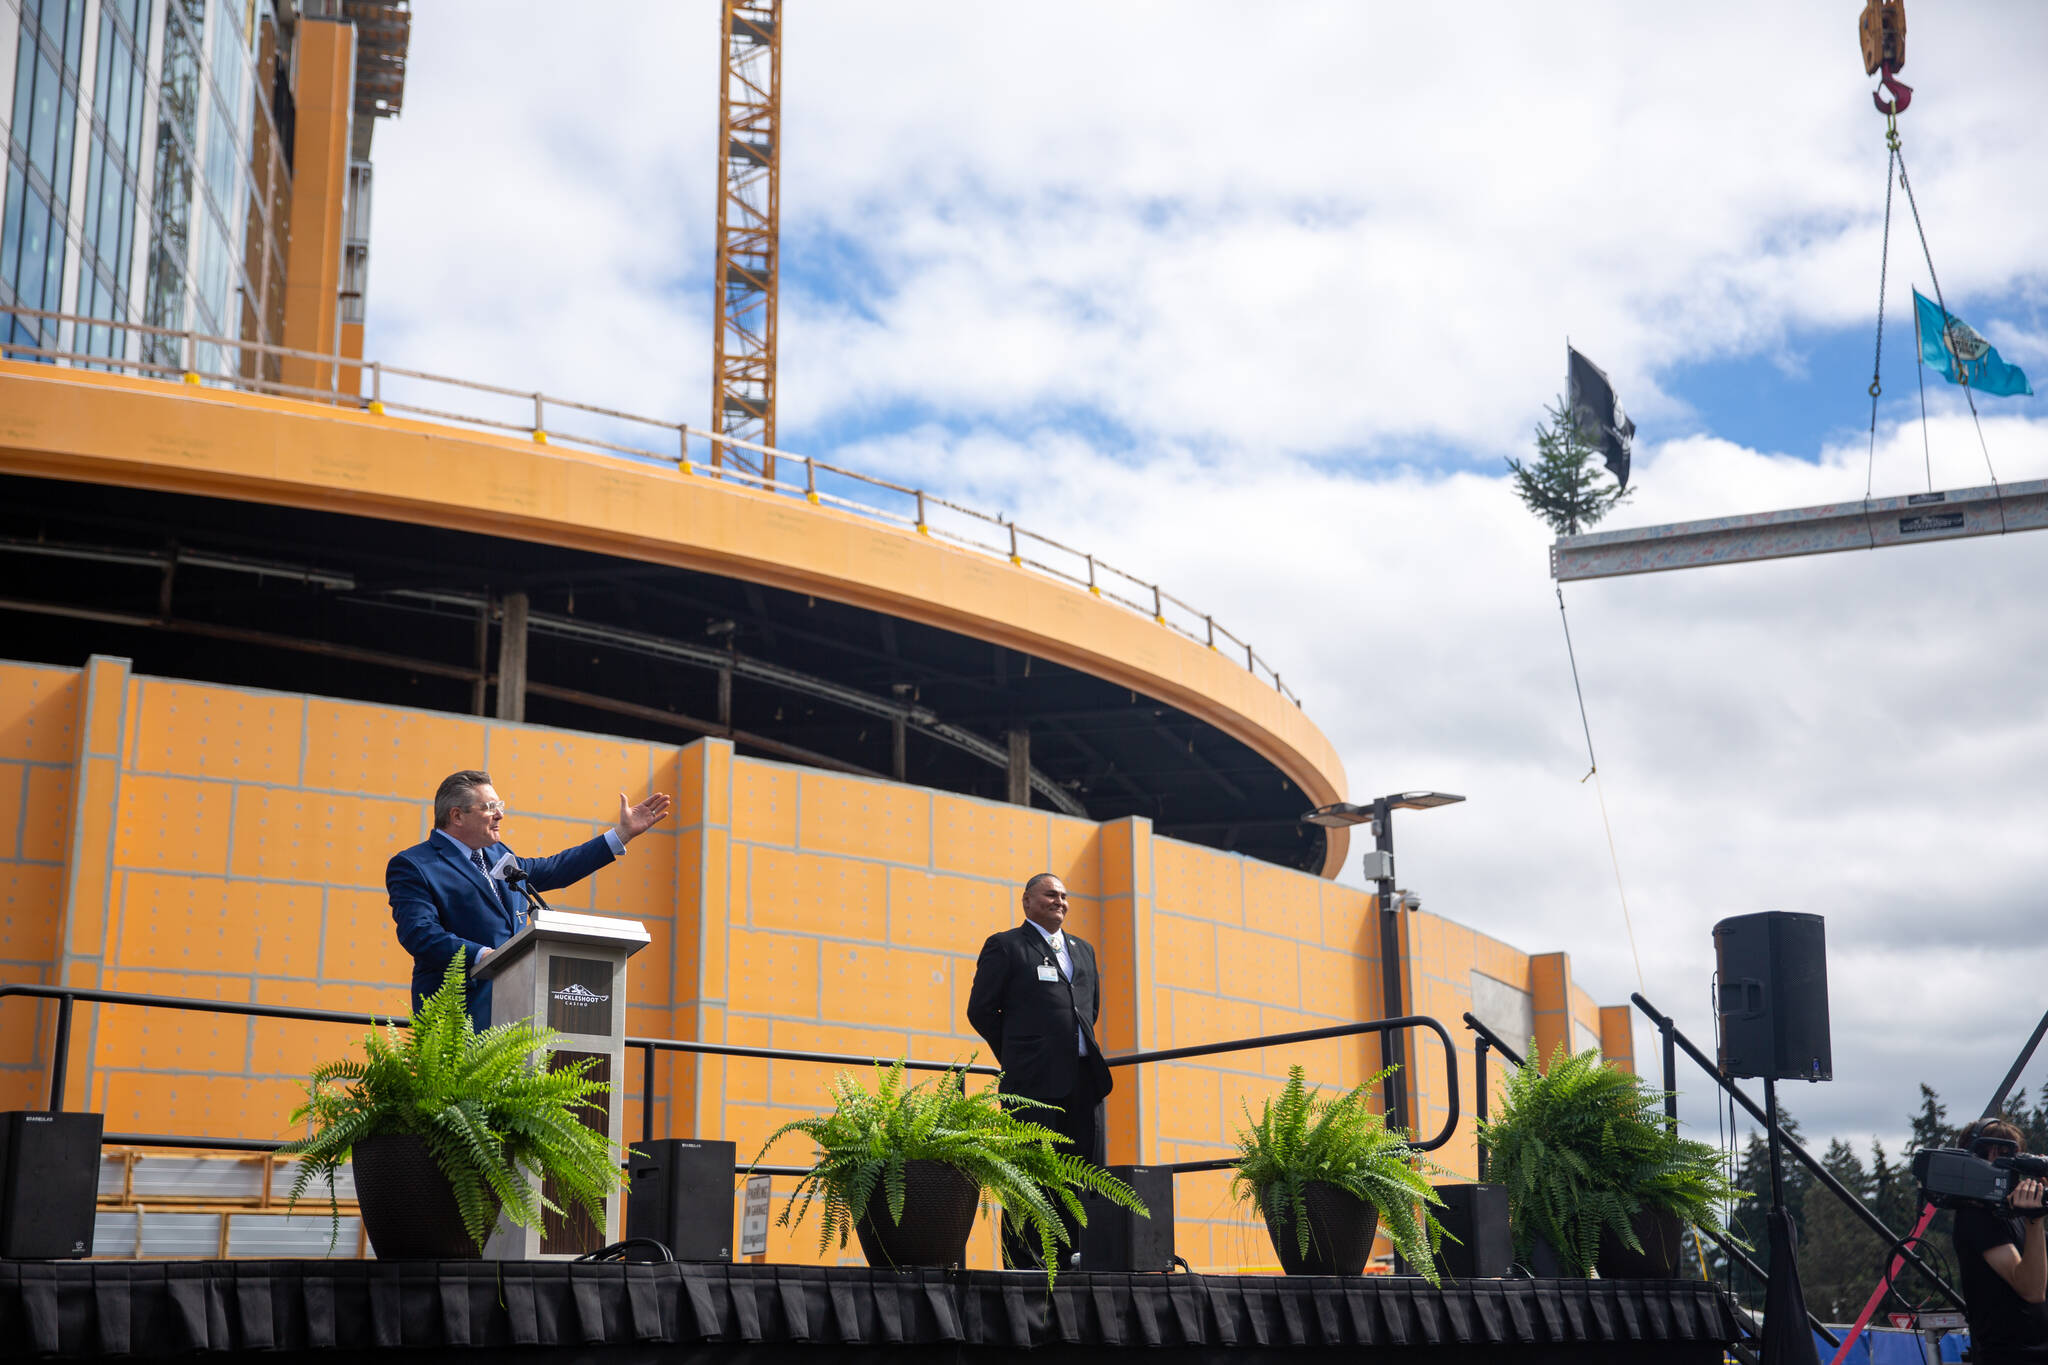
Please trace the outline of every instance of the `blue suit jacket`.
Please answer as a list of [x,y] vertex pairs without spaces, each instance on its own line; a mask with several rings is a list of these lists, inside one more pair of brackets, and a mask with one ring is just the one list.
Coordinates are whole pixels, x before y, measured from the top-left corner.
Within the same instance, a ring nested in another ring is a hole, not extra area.
[[[502,945],[524,921],[524,898],[517,891],[483,875],[455,841],[430,834],[428,839],[393,856],[387,868],[387,886],[399,942],[416,960],[411,984],[414,1010],[439,986],[450,960],[458,950],[466,950],[466,961],[472,968],[482,948]],[[615,860],[609,842],[602,836],[548,858],[515,858],[536,891],[545,892],[570,885]],[[492,984],[471,982],[468,989],[469,1013],[478,1030],[489,1026]],[[499,850],[492,849],[485,855],[495,866]]]

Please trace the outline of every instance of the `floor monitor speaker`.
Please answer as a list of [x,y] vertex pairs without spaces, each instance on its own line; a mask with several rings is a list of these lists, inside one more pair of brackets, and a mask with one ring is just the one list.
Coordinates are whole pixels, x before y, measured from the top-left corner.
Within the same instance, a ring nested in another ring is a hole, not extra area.
[[1824,920],[1820,915],[1785,912],[1764,912],[1725,919],[1714,926],[1717,968],[1716,1010],[1719,1032],[1718,1062],[1724,1076],[1819,1081],[1832,1079]]
[[1434,1186],[1444,1205],[1434,1211],[1447,1232],[1437,1259],[1440,1272],[1447,1279],[1463,1280],[1504,1277],[1509,1271],[1513,1260],[1506,1187],[1498,1184],[1443,1184]]
[[667,1245],[678,1262],[732,1262],[735,1218],[735,1142],[715,1140],[665,1139],[636,1143],[637,1152],[629,1158],[626,1230],[628,1238],[651,1238]]
[[1146,1219],[1095,1194],[1082,1196],[1088,1222],[1078,1237],[1079,1269],[1086,1271],[1163,1272],[1172,1268],[1174,1215],[1172,1172],[1164,1167],[1110,1166],[1108,1172],[1131,1187],[1152,1215]]
[[0,1258],[21,1259],[85,1258],[92,1254],[103,1114],[74,1112],[11,1111],[0,1114]]

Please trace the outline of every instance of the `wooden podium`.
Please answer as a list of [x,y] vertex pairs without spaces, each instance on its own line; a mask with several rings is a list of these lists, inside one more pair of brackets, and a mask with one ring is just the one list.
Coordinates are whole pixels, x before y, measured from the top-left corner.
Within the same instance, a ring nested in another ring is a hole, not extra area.
[[[623,1131],[624,1032],[628,958],[651,940],[638,921],[538,908],[519,931],[469,970],[471,980],[493,982],[491,1024],[528,1019],[561,1033],[557,1065],[597,1058],[588,1075],[612,1083],[601,1132],[616,1147]],[[542,1226],[522,1229],[502,1215],[483,1252],[485,1259],[569,1259],[621,1240],[623,1189],[606,1199],[604,1226],[596,1227],[582,1209],[556,1198],[569,1211],[566,1219],[544,1213]],[[600,1122],[587,1110],[583,1120],[595,1129]]]

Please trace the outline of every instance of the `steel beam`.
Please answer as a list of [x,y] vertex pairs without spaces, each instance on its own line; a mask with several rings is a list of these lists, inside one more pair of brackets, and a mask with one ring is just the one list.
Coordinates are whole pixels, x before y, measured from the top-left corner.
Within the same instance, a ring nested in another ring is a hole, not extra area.
[[1999,534],[2048,528],[2048,480],[1920,494],[1561,537],[1551,548],[1551,576],[1561,582]]

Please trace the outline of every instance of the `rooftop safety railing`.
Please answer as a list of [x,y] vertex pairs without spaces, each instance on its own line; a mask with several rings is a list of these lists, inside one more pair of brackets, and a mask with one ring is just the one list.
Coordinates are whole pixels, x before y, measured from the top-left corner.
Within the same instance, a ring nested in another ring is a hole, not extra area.
[[0,358],[29,359],[326,403],[376,414],[403,414],[470,429],[523,435],[540,444],[558,444],[658,465],[904,528],[1077,586],[1235,659],[1298,707],[1301,699],[1252,645],[1172,593],[1094,555],[1008,519],[902,483],[789,451],[710,432],[680,422],[549,395],[329,353],[66,313],[11,306],[0,309],[0,334],[11,317],[53,324],[55,345],[0,342]]

